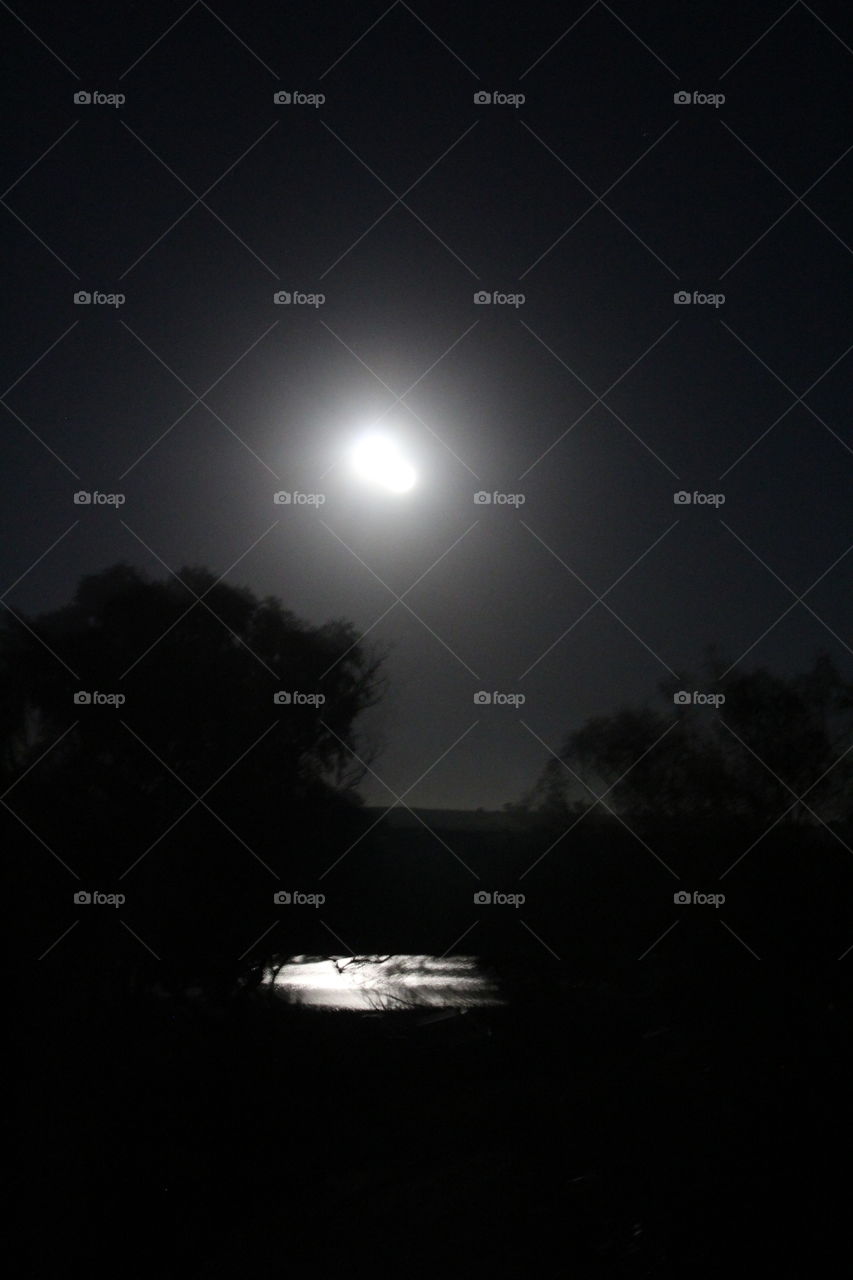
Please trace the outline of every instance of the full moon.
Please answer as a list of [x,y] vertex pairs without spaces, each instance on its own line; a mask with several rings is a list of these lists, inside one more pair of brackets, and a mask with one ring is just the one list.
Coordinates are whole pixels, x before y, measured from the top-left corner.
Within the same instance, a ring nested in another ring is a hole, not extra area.
[[351,452],[351,462],[354,470],[361,479],[392,493],[405,493],[413,487],[416,481],[415,471],[403,454],[395,440],[389,436],[370,432],[357,441]]

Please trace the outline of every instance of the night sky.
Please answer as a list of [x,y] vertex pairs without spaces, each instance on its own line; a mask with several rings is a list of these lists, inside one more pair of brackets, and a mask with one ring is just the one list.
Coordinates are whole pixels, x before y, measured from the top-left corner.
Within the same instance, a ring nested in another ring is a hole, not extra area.
[[[0,594],[15,613],[36,613],[66,603],[80,578],[123,559],[159,579],[192,563],[282,601],[312,624],[343,616],[389,653],[389,693],[365,727],[381,751],[362,792],[370,803],[494,809],[527,789],[564,737],[590,716],[655,697],[660,679],[690,678],[713,643],[739,668],[805,669],[822,649],[848,674],[853,670],[851,350],[853,23],[844,3],[656,4],[293,4],[62,4],[24,0],[0,10],[5,65],[3,410]],[[352,441],[374,422],[396,435],[418,471],[418,486],[400,496],[358,485],[344,462]],[[475,704],[481,690],[524,696],[524,706]],[[124,504],[74,504],[76,491],[124,495]],[[277,492],[323,495],[323,503],[274,503]],[[724,503],[675,503],[677,491],[724,497]],[[78,291],[126,299],[77,306]],[[277,292],[325,299],[276,305]],[[510,495],[513,501],[475,503],[475,493]],[[475,303],[479,290],[515,301]],[[78,93],[126,99],[77,103]]]

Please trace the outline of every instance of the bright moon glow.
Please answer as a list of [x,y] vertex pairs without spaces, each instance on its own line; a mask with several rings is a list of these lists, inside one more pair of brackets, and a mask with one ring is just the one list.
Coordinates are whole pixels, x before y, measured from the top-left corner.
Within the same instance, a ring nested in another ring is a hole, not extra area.
[[391,492],[402,493],[409,491],[415,484],[416,476],[413,468],[404,457],[395,441],[389,437],[371,433],[358,441],[352,452],[352,464],[357,474],[363,479]]

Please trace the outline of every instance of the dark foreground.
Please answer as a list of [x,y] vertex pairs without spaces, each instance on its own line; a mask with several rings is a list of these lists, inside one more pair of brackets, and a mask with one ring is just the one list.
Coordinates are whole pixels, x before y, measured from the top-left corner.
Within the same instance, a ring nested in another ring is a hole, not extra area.
[[408,1013],[379,1016],[294,1011],[257,994],[212,994],[196,1000],[143,993],[98,1011],[59,992],[33,993],[26,1012],[28,1080],[12,1107],[23,1132],[21,1239],[29,1260],[23,1274],[328,1275],[374,1267],[395,1275],[680,1276],[748,1270],[761,1276],[827,1274],[829,1259],[846,1246],[851,1066],[848,1007],[837,969],[798,980],[738,961],[729,973],[669,972],[651,957],[620,972],[579,984],[559,965],[505,968],[509,1004],[419,1026]]

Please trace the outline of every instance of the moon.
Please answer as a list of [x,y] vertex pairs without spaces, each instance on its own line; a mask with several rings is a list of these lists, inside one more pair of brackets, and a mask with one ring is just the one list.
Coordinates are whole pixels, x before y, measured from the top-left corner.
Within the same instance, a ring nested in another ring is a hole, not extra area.
[[362,479],[370,484],[395,494],[406,493],[414,487],[417,479],[416,473],[393,437],[371,431],[359,439],[351,450],[351,463],[354,471]]

